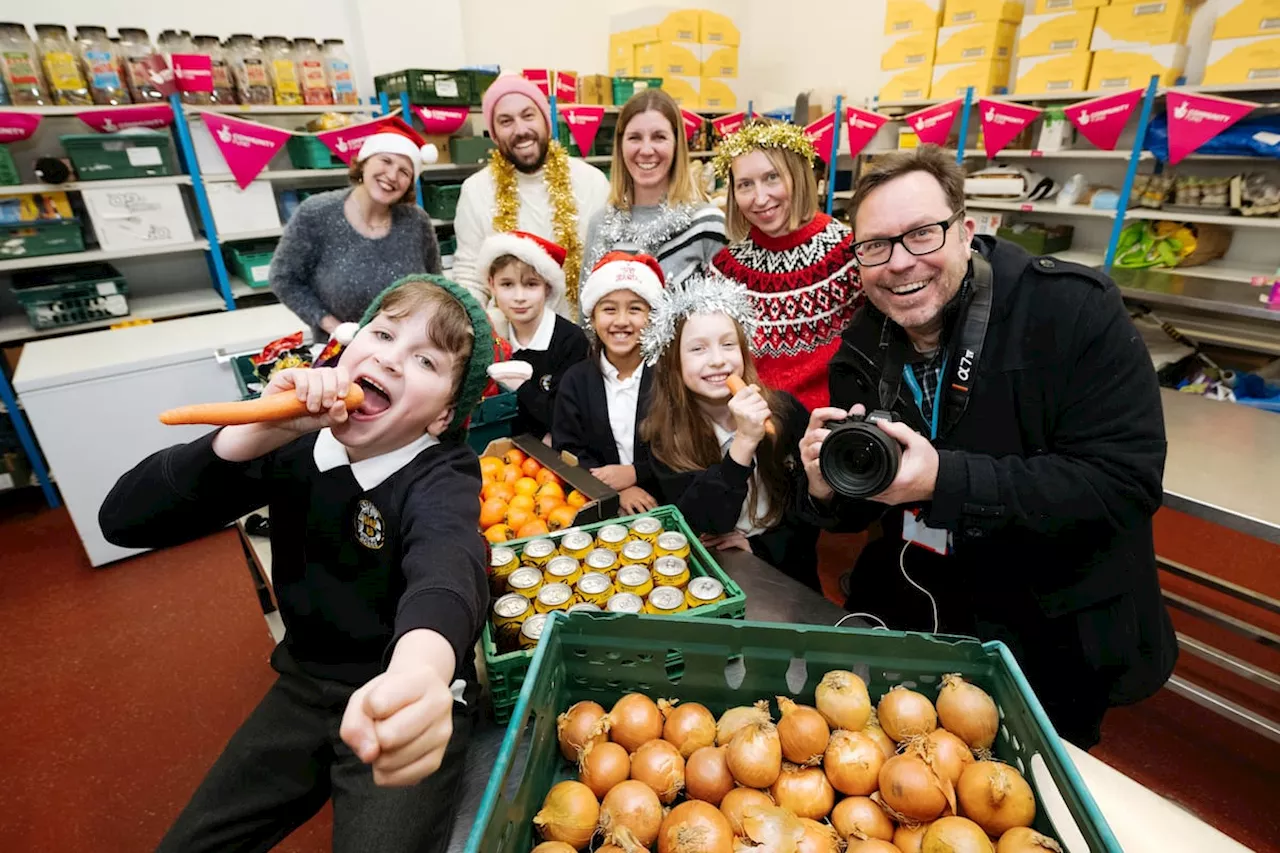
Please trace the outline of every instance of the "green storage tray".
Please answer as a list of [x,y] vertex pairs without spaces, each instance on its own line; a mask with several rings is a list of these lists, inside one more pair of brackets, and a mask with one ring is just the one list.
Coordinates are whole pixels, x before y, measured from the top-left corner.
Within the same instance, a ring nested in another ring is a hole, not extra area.
[[439,241],[439,250],[442,257],[450,256],[456,253],[457,249],[457,241],[456,237],[452,237]]
[[471,106],[481,106],[484,95],[499,75],[496,73],[473,69],[468,69],[466,72],[470,78],[471,88]]
[[473,72],[449,70],[407,69],[375,77],[375,91],[380,94],[384,92],[393,98],[398,98],[400,94],[407,93],[411,104],[420,105],[471,105],[473,98]]
[[637,77],[621,76],[612,78],[613,102],[619,106],[623,105],[638,91],[648,88],[662,88],[663,77]]
[[[768,698],[776,721],[775,695],[789,695],[802,704],[814,705],[814,689],[824,673],[837,668],[857,671],[866,680],[873,702],[894,685],[905,684],[936,700],[941,674],[958,672],[991,693],[999,708],[1003,724],[993,750],[999,759],[1018,768],[1035,790],[1037,801],[1036,829],[1061,840],[1077,839],[1068,849],[1119,853],[1121,849],[1008,648],[998,642],[983,643],[963,638],[828,627],[610,614],[553,614],[532,662],[465,849],[469,853],[524,853],[534,846],[532,819],[553,783],[576,776],[558,751],[556,716],[578,700],[593,700],[608,708],[624,693],[637,691],[655,698],[668,697],[705,704],[717,716],[728,708]],[[1051,821],[1047,806],[1056,806]]]
[[16,164],[8,145],[0,144],[0,185],[17,185],[22,183],[20,175]]
[[[473,411],[468,426],[468,444],[478,455],[482,454],[491,441],[511,436],[514,420],[517,414],[518,404],[515,392],[501,392],[490,397],[483,399]],[[442,244],[441,251],[442,255],[447,254]]]
[[1044,226],[1034,223],[1034,227],[1021,230],[1010,227],[999,227],[997,236],[1020,245],[1033,255],[1046,255],[1069,249],[1072,244],[1074,228],[1070,225]]
[[433,183],[423,185],[423,206],[433,220],[454,220],[455,215],[462,184],[444,184]]
[[122,134],[73,134],[59,136],[60,141],[75,168],[79,181],[86,181],[163,176],[175,174],[176,170],[168,133],[150,132]]
[[92,321],[129,316],[127,282],[110,264],[98,263],[18,272],[13,276],[13,288],[18,301],[22,304],[33,328],[40,330],[65,327]]
[[449,148],[451,163],[459,165],[466,165],[478,163],[487,163],[489,158],[489,152],[496,147],[489,137],[479,136],[481,137],[450,137],[449,142]]
[[255,366],[252,360],[253,354],[237,355],[233,360],[237,384],[241,392],[241,400],[255,399],[261,395],[264,384],[257,375]]
[[575,141],[567,123],[562,120],[558,123],[558,140],[570,156],[581,157],[592,156],[599,145],[599,138],[600,134],[597,134],[597,139],[593,144],[590,150],[586,152],[582,152]]
[[84,251],[85,247],[81,225],[78,219],[42,220],[20,223],[0,224],[0,259],[54,255]]
[[226,246],[226,258],[233,274],[249,286],[255,288],[265,288],[269,286],[269,268],[275,249],[275,241],[265,242],[233,243]]
[[[741,619],[745,616],[746,595],[731,577],[722,570],[689,527],[676,506],[666,505],[644,514],[660,518],[665,530],[677,530],[688,538],[691,550],[689,568],[693,577],[710,575],[721,582],[725,589],[725,598],[718,602],[669,616],[656,617],[665,624],[690,618],[687,614],[718,619]],[[520,650],[499,654],[493,635],[490,622],[486,620],[482,637],[493,715],[498,724],[509,721],[535,652],[531,650]],[[593,533],[601,527],[616,523],[626,524],[640,516],[630,516],[620,519],[610,519],[573,528]],[[506,543],[519,553],[527,539]],[[562,533],[551,537],[557,541]]]
[[286,150],[291,163],[296,169],[347,169],[346,165],[321,141],[314,136],[300,135],[294,135],[286,142]]

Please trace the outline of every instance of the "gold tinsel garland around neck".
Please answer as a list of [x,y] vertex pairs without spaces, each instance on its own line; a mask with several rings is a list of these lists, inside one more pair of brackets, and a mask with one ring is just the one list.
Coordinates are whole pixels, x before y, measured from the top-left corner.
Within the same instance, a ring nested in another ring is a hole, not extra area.
[[816,149],[800,127],[791,123],[768,120],[754,120],[745,124],[737,131],[725,137],[716,148],[713,163],[714,172],[722,180],[728,179],[733,160],[756,150],[771,148],[790,151],[804,158],[812,165],[817,155]]
[[[551,140],[542,173],[552,205],[553,241],[566,250],[564,268],[567,300],[573,308],[577,309],[579,278],[582,256],[582,247],[578,233],[578,213],[571,180],[569,156],[558,141]],[[495,184],[494,216],[492,222],[495,233],[505,233],[517,229],[519,213],[518,175],[515,166],[495,148],[489,156]]]

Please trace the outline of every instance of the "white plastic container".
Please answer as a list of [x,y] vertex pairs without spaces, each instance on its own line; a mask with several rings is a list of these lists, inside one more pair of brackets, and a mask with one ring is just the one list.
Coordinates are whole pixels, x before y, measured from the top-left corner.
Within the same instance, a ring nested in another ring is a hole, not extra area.
[[272,187],[269,181],[255,181],[242,191],[236,183],[213,183],[205,186],[214,221],[220,240],[236,239],[236,235],[279,228],[281,224]]

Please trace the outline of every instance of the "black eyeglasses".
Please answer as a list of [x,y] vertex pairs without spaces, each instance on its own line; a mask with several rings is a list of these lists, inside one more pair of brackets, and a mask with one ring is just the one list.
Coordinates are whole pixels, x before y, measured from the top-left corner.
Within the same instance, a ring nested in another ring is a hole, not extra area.
[[964,213],[963,208],[945,220],[920,226],[893,237],[868,239],[854,244],[853,251],[860,265],[866,267],[882,265],[891,260],[894,244],[900,244],[911,254],[915,256],[925,255],[939,250],[944,246],[950,226],[960,219]]

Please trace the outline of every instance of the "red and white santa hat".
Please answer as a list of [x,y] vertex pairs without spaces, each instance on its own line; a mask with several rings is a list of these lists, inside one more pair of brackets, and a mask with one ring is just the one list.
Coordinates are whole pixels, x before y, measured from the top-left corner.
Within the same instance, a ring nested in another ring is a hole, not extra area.
[[589,321],[596,303],[606,295],[621,290],[631,290],[652,306],[656,305],[664,290],[665,276],[657,260],[650,255],[614,251],[605,254],[593,268],[582,289],[579,297],[582,315],[585,321]]
[[487,277],[490,265],[497,259],[505,255],[512,255],[528,265],[551,286],[552,295],[548,302],[553,303],[564,296],[566,283],[563,267],[567,254],[564,248],[549,240],[528,232],[514,230],[509,232],[490,235],[482,244],[477,260],[476,270],[480,276]]
[[399,117],[392,117],[383,121],[378,132],[366,137],[356,158],[356,162],[361,162],[376,154],[398,154],[406,157],[413,163],[415,178],[421,175],[423,165],[437,162],[439,154],[437,147],[429,143],[424,144],[423,138]]

